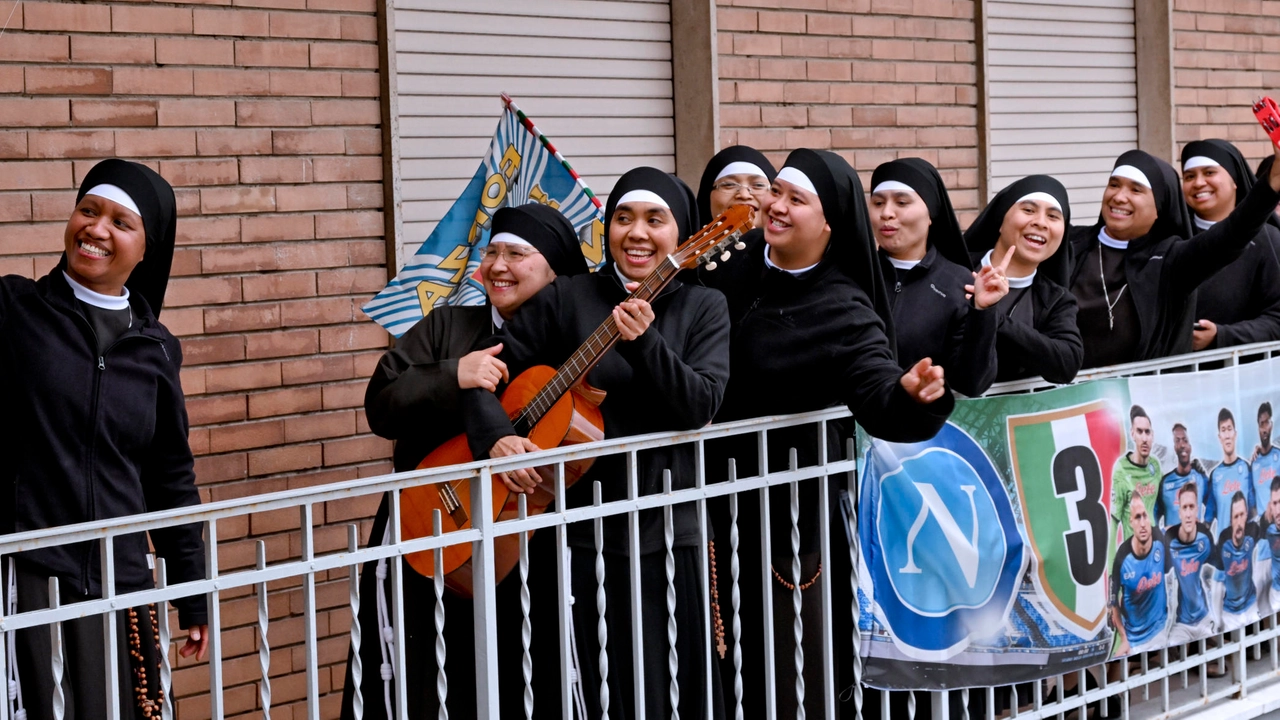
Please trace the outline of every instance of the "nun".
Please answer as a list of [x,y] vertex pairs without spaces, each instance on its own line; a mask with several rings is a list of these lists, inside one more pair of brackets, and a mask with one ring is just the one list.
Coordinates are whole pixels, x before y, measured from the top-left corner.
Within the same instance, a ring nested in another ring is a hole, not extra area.
[[[607,393],[600,405],[606,438],[703,428],[716,416],[729,374],[729,318],[722,294],[674,279],[650,302],[627,296],[699,227],[695,196],[680,179],[649,166],[625,172],[612,190],[605,208],[606,261],[598,273],[558,278],[518,310],[496,338],[503,347],[497,356],[512,378],[533,365],[559,366],[611,316],[621,337],[588,374],[585,382]],[[671,517],[674,606],[668,598],[667,551],[663,508],[638,513],[638,558],[631,555],[627,516],[605,518],[600,559],[605,571],[598,585],[596,541],[592,522],[576,522],[567,527],[572,593],[579,601],[572,606],[578,675],[586,717],[633,717],[638,693],[643,695],[647,715],[701,717],[708,697],[719,700],[718,673],[713,673],[709,688],[704,670],[710,646],[705,622],[706,588],[699,583],[699,568],[707,550],[701,546],[701,522],[694,503],[672,507]],[[461,406],[469,443],[476,457],[512,455],[534,447],[518,437],[496,396],[485,387],[462,390]],[[636,470],[639,495],[663,493],[665,471],[669,469],[674,490],[694,486],[697,470],[693,446],[673,445],[639,452]],[[593,485],[599,481],[604,502],[628,498],[626,455],[601,456],[565,495],[568,508],[587,506],[593,503]],[[535,706],[558,718],[559,679],[553,666],[534,670],[546,679]],[[641,618],[632,618],[631,563],[639,565]],[[633,685],[635,662],[643,662],[644,687]],[[633,648],[633,624],[643,627],[642,646]],[[598,591],[606,599],[603,619],[597,612]],[[609,632],[602,644],[597,629],[602,619]],[[668,656],[679,658],[674,676],[669,670]],[[678,629],[672,642],[669,622]]]
[[[178,340],[158,321],[171,266],[175,240],[176,204],[172,188],[160,175],[138,163],[108,158],[88,170],[64,231],[64,252],[54,270],[36,281],[12,275],[0,278],[0,400],[0,447],[7,460],[0,506],[0,533],[24,532],[199,504],[180,376],[182,353]],[[56,578],[62,603],[96,599],[104,593],[99,543],[95,540],[27,551],[4,558],[6,610],[24,612],[49,607],[49,580]],[[115,537],[114,593],[142,591],[154,586],[148,543],[165,560],[169,584],[204,579],[204,544],[200,524],[188,524]],[[114,640],[120,670],[119,709],[125,717],[159,717],[163,706],[158,659],[156,606],[120,610],[119,635]],[[62,623],[65,718],[108,717],[103,616],[91,615]],[[49,660],[54,655],[47,626],[16,632],[17,702],[28,718],[52,718],[55,682]],[[205,598],[187,597],[173,601],[188,637],[179,654],[203,657],[209,639]]]
[[972,272],[969,254],[945,186],[936,168],[921,158],[902,158],[879,165],[872,174],[872,192],[869,203],[881,269],[887,280],[897,336],[897,357],[904,370],[923,358],[930,358],[947,368],[948,385],[967,396],[974,397],[984,393],[996,378],[996,336],[999,314],[990,309],[1008,293],[1008,284],[997,265],[978,273]]
[[763,206],[776,172],[773,166],[762,152],[748,146],[736,145],[723,149],[710,159],[700,180],[697,196],[699,216],[708,221],[719,216],[732,205],[748,205],[755,210],[754,227],[762,227],[765,220]]
[[[767,222],[744,237],[746,248],[714,271],[700,271],[702,282],[725,293],[732,322],[731,377],[716,422],[815,410],[845,404],[868,432],[890,441],[921,441],[936,434],[954,407],[954,397],[945,384],[943,369],[923,358],[904,373],[894,356],[892,311],[875,254],[862,186],[854,169],[838,154],[800,148],[791,153],[773,183],[765,207]],[[823,713],[822,633],[831,633],[838,660],[836,693],[853,685],[851,620],[845,612],[825,619],[821,612],[821,583],[832,582],[833,607],[850,607],[848,547],[844,532],[832,531],[832,568],[821,567],[818,482],[809,480],[799,485],[799,573],[794,573],[788,487],[771,490],[770,574],[763,588],[751,572],[740,586],[741,646],[729,636],[719,660],[730,713],[735,705],[733,674],[735,652],[741,652],[744,716],[765,717],[765,655],[759,629],[764,621],[764,592],[772,592],[778,717],[795,717],[799,708],[794,671],[793,596],[798,588],[802,597],[804,708],[813,717]],[[830,458],[841,458],[853,424],[827,424],[826,448],[820,449],[814,425],[769,431],[767,467],[771,473],[788,470],[793,447],[799,467],[817,465],[823,449]],[[724,481],[730,460],[735,461],[737,477],[759,476],[756,436],[748,435],[707,444],[708,478]],[[716,593],[724,610],[733,590],[729,574],[731,523],[727,499],[708,503],[716,544]],[[739,565],[744,568],[761,568],[760,507],[756,492],[738,495]],[[837,482],[830,483],[831,529],[843,526]],[[732,627],[733,618],[722,612],[725,627]]]
[[1274,167],[1265,182],[1258,182],[1226,217],[1201,233],[1195,233],[1176,172],[1169,164],[1141,150],[1129,150],[1117,158],[1104,193],[1100,217],[1093,226],[1074,226],[1069,234],[1071,274],[1069,287],[1079,303],[1077,321],[1084,345],[1084,369],[1191,353],[1198,286],[1235,260],[1261,230],[1277,205],[1280,175]]
[[[395,441],[393,456],[395,472],[409,471],[441,443],[463,432],[458,394],[469,387],[492,391],[509,376],[505,364],[496,356],[502,345],[489,346],[489,339],[530,299],[557,278],[584,274],[589,270],[572,225],[558,210],[536,203],[501,208],[494,214],[488,244],[482,249],[479,273],[488,301],[480,306],[438,306],[408,330],[380,360],[366,389],[365,408],[372,432]],[[361,608],[357,621],[362,625],[362,691],[365,718],[393,718],[394,679],[379,672],[383,665],[389,665],[394,651],[382,630],[391,628],[388,619],[378,616],[391,589],[386,560],[366,563],[360,577]],[[436,678],[433,581],[417,574],[403,559],[405,605],[415,610],[405,615],[406,677]],[[446,674],[463,688],[474,674],[474,638],[471,623],[472,601],[450,594],[444,595]],[[509,578],[498,586],[499,669],[505,677],[520,677],[519,582]],[[407,683],[408,710],[411,717],[434,716],[439,708],[435,681]],[[389,499],[384,497],[375,517],[370,536],[370,546],[389,542]],[[465,717],[476,715],[475,695],[466,691],[449,694],[446,705],[453,714]],[[553,575],[552,533],[536,534],[530,546],[534,564],[549,556]],[[342,718],[354,718],[354,683],[349,657],[341,711]],[[535,600],[556,592],[545,571],[530,576],[530,588]],[[539,623],[533,630],[535,651],[555,648],[555,637],[541,637],[555,627]],[[527,473],[502,478],[514,492],[524,492],[532,484]],[[519,712],[521,698],[515,693],[502,693],[503,716]],[[556,667],[557,654],[540,667]]]
[[1061,182],[1046,175],[1033,175],[1018,180],[997,193],[963,236],[979,267],[1004,264],[1010,292],[991,309],[997,315],[997,381],[1014,380],[1038,376],[1055,383],[1069,383],[1077,374],[1083,360],[1083,347],[1076,320],[1077,302],[1066,288],[1068,267],[1061,246],[1071,218],[1068,194]]
[[[1193,350],[1225,347],[1280,339],[1280,264],[1276,249],[1280,239],[1280,221],[1273,216],[1261,228],[1237,259],[1202,284],[1197,292],[1196,321],[1193,333]],[[1196,233],[1203,232],[1224,219],[1242,202],[1254,185],[1255,177],[1239,150],[1226,140],[1210,139],[1189,142],[1182,151],[1182,189]]]

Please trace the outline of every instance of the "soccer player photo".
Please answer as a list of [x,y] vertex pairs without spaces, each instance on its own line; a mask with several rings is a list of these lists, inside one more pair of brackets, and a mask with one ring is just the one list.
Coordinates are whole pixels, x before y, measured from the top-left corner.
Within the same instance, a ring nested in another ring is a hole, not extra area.
[[1199,490],[1193,481],[1181,484],[1176,496],[1178,502],[1176,510],[1180,522],[1167,530],[1165,541],[1177,578],[1175,622],[1169,633],[1168,645],[1184,644],[1212,634],[1214,629],[1214,617],[1210,610],[1207,578],[1212,578],[1214,569],[1211,559],[1215,547],[1210,528],[1200,520]]
[[1114,657],[1160,649],[1165,646],[1170,617],[1166,578],[1173,570],[1171,559],[1162,540],[1157,538],[1153,532],[1150,515],[1141,497],[1133,493],[1128,510],[1130,538],[1121,544],[1114,560],[1111,581],[1111,618],[1118,640]]
[[[1257,524],[1248,520],[1249,508],[1244,493],[1237,490],[1227,506],[1230,510],[1230,520],[1227,528],[1221,532],[1218,542],[1218,551],[1214,553],[1215,565],[1218,569],[1217,578],[1223,585],[1222,614],[1219,632],[1227,632],[1258,620],[1258,585],[1269,583],[1268,572],[1258,573],[1261,568],[1257,555],[1267,550],[1259,543],[1260,534]],[[1261,583],[1255,574],[1262,574]]]
[[1112,487],[1113,537],[1118,544],[1131,536],[1131,499],[1136,498],[1141,499],[1148,517],[1153,514],[1162,472],[1158,460],[1151,456],[1153,437],[1151,420],[1142,406],[1135,405],[1130,408],[1130,434],[1134,449],[1116,460],[1112,475]]
[[1173,447],[1177,462],[1176,468],[1162,477],[1155,507],[1155,519],[1161,528],[1171,530],[1181,523],[1181,504],[1179,500],[1183,488],[1192,483],[1198,490],[1197,511],[1199,515],[1197,519],[1204,520],[1203,506],[1199,500],[1208,491],[1209,485],[1203,467],[1198,460],[1192,460],[1192,448],[1186,427],[1179,422],[1172,427]]
[[[1280,517],[1280,477],[1272,480],[1267,507],[1267,514],[1271,519],[1265,528],[1264,534],[1270,556],[1270,580],[1267,604],[1270,612],[1275,612],[1280,604],[1280,563],[1276,559],[1280,554],[1280,526],[1276,525]],[[1260,600],[1259,605],[1263,604]]]
[[1241,493],[1247,504],[1246,517],[1253,517],[1256,504],[1249,463],[1235,453],[1237,436],[1233,414],[1226,408],[1221,408],[1218,417],[1218,436],[1223,454],[1223,461],[1210,472],[1210,493],[1205,497],[1206,517],[1215,533],[1222,535],[1232,522],[1232,505],[1236,494]]
[[1273,426],[1272,419],[1272,409],[1269,402],[1263,402],[1258,409],[1257,416],[1259,443],[1254,450],[1250,465],[1256,501],[1258,505],[1255,515],[1260,526],[1267,527],[1275,520],[1269,500],[1272,485],[1280,468],[1280,450],[1272,445],[1271,440]]

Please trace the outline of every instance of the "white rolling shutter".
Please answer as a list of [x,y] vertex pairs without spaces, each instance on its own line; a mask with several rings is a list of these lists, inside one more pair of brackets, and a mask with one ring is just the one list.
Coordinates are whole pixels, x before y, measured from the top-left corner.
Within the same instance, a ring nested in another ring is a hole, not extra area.
[[993,0],[987,4],[987,64],[990,141],[991,195],[1027,174],[1051,174],[1065,184],[1071,197],[1073,223],[1092,223],[1098,215],[1103,189],[1116,156],[1138,144],[1134,0]]
[[499,93],[506,91],[552,141],[603,201],[623,171],[644,164],[674,172],[674,135],[670,13],[668,0],[412,0],[396,3],[395,20],[403,218],[400,258],[415,250],[461,193],[488,147],[502,108]]

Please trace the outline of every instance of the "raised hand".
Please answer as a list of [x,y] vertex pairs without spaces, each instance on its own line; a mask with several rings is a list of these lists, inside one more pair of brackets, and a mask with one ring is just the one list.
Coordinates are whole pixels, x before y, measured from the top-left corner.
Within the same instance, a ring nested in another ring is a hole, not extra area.
[[979,272],[973,272],[974,284],[964,286],[967,299],[972,298],[976,309],[980,310],[995,305],[1010,292],[1006,271],[1016,250],[1012,245],[999,265],[994,264],[995,259],[993,254],[993,264],[982,268]]
[[496,357],[504,347],[500,343],[492,347],[475,351],[464,356],[458,362],[458,384],[460,389],[481,388],[495,393],[498,383],[510,380],[506,364]]
[[929,404],[941,398],[945,392],[944,372],[942,367],[933,365],[930,358],[924,358],[917,363],[900,378],[900,384],[907,393],[917,402],[923,404]]

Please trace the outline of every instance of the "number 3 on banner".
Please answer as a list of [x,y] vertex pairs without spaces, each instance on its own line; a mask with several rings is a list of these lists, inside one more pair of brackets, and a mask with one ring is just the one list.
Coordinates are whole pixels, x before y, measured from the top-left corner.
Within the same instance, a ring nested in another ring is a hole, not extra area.
[[[1077,445],[1064,449],[1054,458],[1052,472],[1055,494],[1067,501],[1071,529],[1064,534],[1067,550],[1069,567],[1073,580],[1081,585],[1091,586],[1102,578],[1106,568],[1107,539],[1109,520],[1107,509],[1103,502],[1103,484],[1102,473],[1097,456],[1089,447]],[[1074,501],[1067,496],[1075,496]]]

